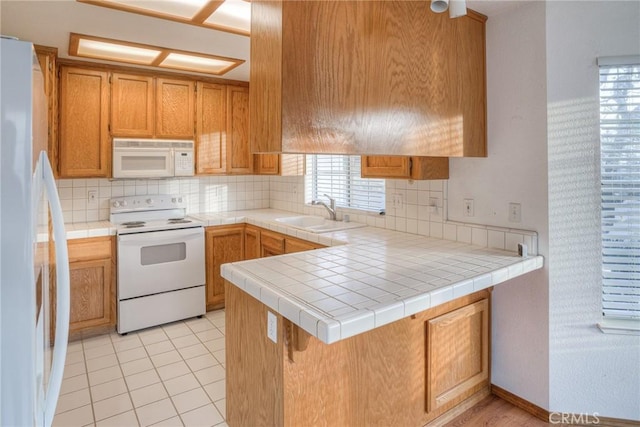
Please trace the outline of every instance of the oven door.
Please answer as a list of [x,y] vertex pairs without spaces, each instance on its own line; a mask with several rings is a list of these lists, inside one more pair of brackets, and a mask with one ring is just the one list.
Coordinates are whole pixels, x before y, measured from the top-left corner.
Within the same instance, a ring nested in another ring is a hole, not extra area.
[[205,285],[204,227],[186,229],[166,230],[122,235],[118,235],[118,299],[121,300],[196,286]]
[[170,148],[146,148],[114,147],[112,164],[113,178],[157,178],[170,177],[174,176],[174,167],[173,150]]

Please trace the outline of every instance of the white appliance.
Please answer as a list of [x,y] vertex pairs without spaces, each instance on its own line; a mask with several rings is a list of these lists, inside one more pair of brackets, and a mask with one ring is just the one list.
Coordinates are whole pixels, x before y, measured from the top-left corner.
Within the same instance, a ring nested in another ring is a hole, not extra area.
[[[47,155],[47,107],[43,77],[31,43],[8,39],[0,39],[0,114],[1,118],[0,171],[0,308],[0,426],[51,426],[62,381],[66,355],[69,323],[69,268],[63,219],[54,179]],[[55,309],[50,292],[55,287]],[[56,310],[56,318],[52,320],[52,309]]]
[[133,139],[113,138],[113,149],[112,166],[113,178],[160,178],[190,176],[194,176],[194,142],[186,140]]
[[161,195],[147,195],[115,198],[111,200],[110,219],[117,227],[117,286],[118,314],[117,331],[121,334],[186,318],[204,315],[206,311],[204,227],[202,223],[194,218],[186,217],[186,200],[183,196]]

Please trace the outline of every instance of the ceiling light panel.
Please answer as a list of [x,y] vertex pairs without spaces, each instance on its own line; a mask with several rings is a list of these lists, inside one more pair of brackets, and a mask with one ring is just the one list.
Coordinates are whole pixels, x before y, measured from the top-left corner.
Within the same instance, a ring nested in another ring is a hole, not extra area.
[[160,66],[178,69],[188,69],[204,73],[219,74],[226,72],[226,69],[236,66],[236,62],[213,58],[208,58],[177,53],[170,53],[160,64]]
[[122,0],[102,0],[102,3],[110,3],[116,6],[119,6],[124,9],[139,9],[149,12],[176,16],[187,19],[191,19],[209,0]]
[[205,24],[213,25],[217,25],[225,27],[239,29],[250,33],[251,15],[251,3],[243,0],[226,0],[218,7],[210,17],[205,20]]
[[77,56],[82,56],[91,58],[120,61],[141,64],[151,64],[156,57],[161,53],[161,50],[155,50],[108,42],[85,39],[78,39]]

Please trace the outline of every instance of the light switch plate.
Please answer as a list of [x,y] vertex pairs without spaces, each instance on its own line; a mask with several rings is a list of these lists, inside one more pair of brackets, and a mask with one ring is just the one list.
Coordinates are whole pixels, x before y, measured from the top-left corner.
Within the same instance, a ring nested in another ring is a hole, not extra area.
[[267,312],[267,337],[275,343],[277,343],[277,316],[273,313],[270,311]]

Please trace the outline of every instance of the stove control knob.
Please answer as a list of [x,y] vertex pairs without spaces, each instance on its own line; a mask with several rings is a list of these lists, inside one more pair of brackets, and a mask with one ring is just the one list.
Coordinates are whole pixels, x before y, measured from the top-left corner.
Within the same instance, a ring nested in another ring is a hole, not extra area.
[[128,203],[127,202],[127,201],[122,201],[121,204],[121,206],[125,207],[125,205],[126,207]]
[[178,197],[178,202],[181,203],[183,202],[183,200],[181,196],[179,199]]
[[121,206],[121,203],[118,201],[114,201],[113,203],[113,207],[117,208]]
[[177,200],[175,197],[171,199],[172,204],[173,203],[176,203],[177,201]]
[[147,200],[146,198],[146,203],[149,205],[153,204],[153,199],[149,198]]

